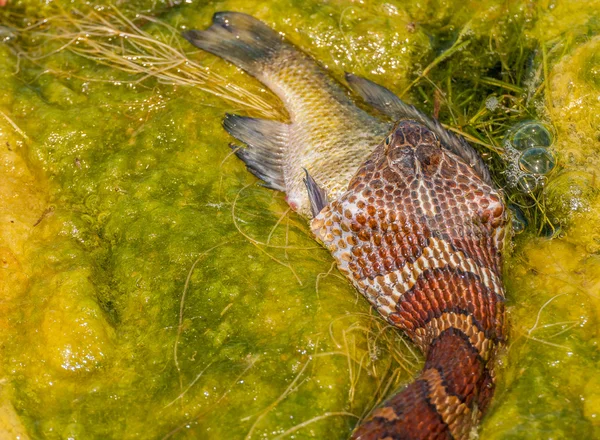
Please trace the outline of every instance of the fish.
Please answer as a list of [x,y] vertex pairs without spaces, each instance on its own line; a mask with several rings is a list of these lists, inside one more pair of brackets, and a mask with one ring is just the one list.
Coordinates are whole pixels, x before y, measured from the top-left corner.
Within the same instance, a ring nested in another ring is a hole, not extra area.
[[[318,63],[264,23],[247,14],[225,11],[214,14],[211,26],[205,30],[189,30],[182,33],[183,37],[196,47],[225,59],[250,74],[275,93],[282,102],[289,116],[289,121],[285,122],[228,114],[223,121],[224,129],[247,147],[232,146],[234,153],[245,163],[248,170],[270,188],[285,192],[287,202],[293,210],[308,218],[314,217],[316,207],[311,206],[305,181],[307,171],[319,189],[333,199],[339,196],[346,188],[354,173],[372,150],[389,132],[397,115],[407,113],[415,115],[427,123],[436,123],[399,99],[379,102],[376,97],[381,96],[380,87],[369,81],[350,74],[345,75],[349,88],[360,96],[371,97],[372,105],[382,111],[380,117],[369,114],[352,99],[347,88],[334,78]],[[447,146],[470,153],[478,169],[486,170],[474,149],[452,134],[447,134]]]
[[[217,12],[209,29],[185,31],[182,36],[195,46],[227,60],[258,79],[281,99],[290,117],[287,123],[227,114],[222,126],[246,147],[234,147],[235,153],[267,187],[284,192],[291,208],[307,219],[314,237],[330,251],[339,269],[386,321],[404,332],[425,354],[425,367],[415,380],[393,394],[356,427],[351,435],[354,440],[415,439],[468,439],[492,399],[495,380],[494,367],[498,350],[505,342],[506,328],[502,266],[507,220],[502,191],[495,187],[486,164],[470,144],[381,85],[347,72],[345,78],[346,87],[317,62],[263,22],[239,12]],[[371,114],[357,105],[354,95],[373,109]]]

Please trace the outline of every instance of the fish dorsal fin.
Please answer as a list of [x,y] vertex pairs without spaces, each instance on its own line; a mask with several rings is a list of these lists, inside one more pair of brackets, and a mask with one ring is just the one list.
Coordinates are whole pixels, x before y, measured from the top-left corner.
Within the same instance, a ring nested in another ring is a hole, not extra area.
[[233,146],[234,152],[246,165],[249,171],[265,182],[267,187],[285,192],[285,185],[283,169],[285,148],[288,132],[288,125],[280,122],[227,114],[223,121],[223,125],[227,132],[240,141],[246,144],[247,148]]
[[317,216],[322,209],[327,205],[327,195],[325,190],[319,186],[306,169],[304,167],[305,175],[304,182],[307,190],[313,218]]
[[426,126],[437,135],[443,145],[449,150],[460,157],[476,171],[485,182],[492,183],[491,178],[487,167],[475,149],[465,141],[463,137],[450,132],[444,128],[438,120],[429,117],[411,105],[405,103],[392,92],[386,88],[364,78],[346,72],[345,78],[351,89],[360,96],[366,103],[395,121],[402,119],[409,119],[414,120]]
[[386,88],[359,76],[346,72],[345,78],[350,88],[368,104],[380,112],[388,116],[394,120],[405,118],[413,118],[415,109],[401,101],[395,94]]

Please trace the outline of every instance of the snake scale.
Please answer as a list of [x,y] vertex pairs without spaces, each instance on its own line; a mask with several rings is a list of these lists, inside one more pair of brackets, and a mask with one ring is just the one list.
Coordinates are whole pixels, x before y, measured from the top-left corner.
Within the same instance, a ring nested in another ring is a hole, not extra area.
[[349,98],[347,90],[316,62],[262,22],[246,14],[219,11],[208,29],[187,31],[182,35],[197,47],[228,60],[254,76],[278,95],[289,113],[289,124],[228,114],[223,127],[247,147],[233,147],[236,154],[266,186],[284,192],[291,208],[312,219],[311,228],[316,238],[330,250],[340,270],[389,323],[404,331],[426,356],[424,369],[413,382],[387,400],[356,428],[351,437],[358,440],[443,439],[467,440],[488,406],[494,390],[494,358],[505,337],[504,294],[501,278],[503,250],[507,217],[500,192],[494,188],[485,165],[470,145],[384,88],[365,79],[347,73],[346,84],[376,110],[395,121],[393,125],[364,111]]
[[504,337],[504,294],[501,278],[501,259],[506,219],[504,207],[498,193],[481,179],[458,157],[443,149],[434,133],[415,121],[406,120],[397,123],[391,135],[373,152],[351,181],[347,192],[327,205],[310,223],[314,234],[332,253],[341,272],[345,274],[387,321],[404,331],[426,355],[425,367],[416,380],[374,412],[354,433],[353,438],[364,440],[385,439],[466,439],[488,405],[494,389],[494,377],[490,362]]

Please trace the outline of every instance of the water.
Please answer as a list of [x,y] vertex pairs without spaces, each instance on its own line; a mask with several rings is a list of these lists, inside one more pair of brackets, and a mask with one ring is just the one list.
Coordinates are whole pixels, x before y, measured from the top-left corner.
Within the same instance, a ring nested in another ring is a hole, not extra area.
[[[0,210],[0,271],[3,395],[0,428],[25,429],[31,438],[336,438],[345,439],[358,420],[382,397],[412,378],[422,361],[400,334],[385,326],[333,267],[331,257],[312,240],[305,221],[289,212],[283,196],[260,186],[228,149],[229,138],[219,125],[224,112],[244,113],[250,106],[225,100],[198,88],[147,81],[130,87],[133,75],[62,51],[33,63],[17,59],[7,44],[0,44],[0,141],[1,149]],[[263,19],[322,62],[339,79],[346,70],[381,82],[430,114],[438,107],[442,121],[453,126],[466,126],[481,108],[496,118],[508,103],[502,96],[531,97],[532,119],[553,128],[550,150],[557,162],[542,193],[546,216],[563,231],[555,239],[539,238],[535,217],[507,250],[506,273],[510,338],[497,370],[498,387],[492,408],[480,428],[481,439],[600,438],[598,330],[600,307],[600,199],[598,195],[600,92],[596,72],[600,44],[597,2],[539,4],[494,2],[279,2],[271,4],[231,1],[174,7],[150,2],[130,3],[128,14],[153,9],[161,20],[179,29],[207,26],[215,10],[241,10]],[[209,55],[194,53],[192,59],[263,101],[248,114],[283,113],[276,100],[242,72]],[[32,17],[55,15],[52,5],[23,1],[12,5]],[[523,117],[509,112],[503,129],[492,135],[501,140]],[[15,29],[24,23],[20,17],[0,15],[0,25]],[[479,79],[489,77],[517,85],[519,93]],[[156,24],[143,29],[163,39]],[[495,177],[501,181],[500,160],[494,160]],[[499,97],[493,106],[486,107],[491,95]]]

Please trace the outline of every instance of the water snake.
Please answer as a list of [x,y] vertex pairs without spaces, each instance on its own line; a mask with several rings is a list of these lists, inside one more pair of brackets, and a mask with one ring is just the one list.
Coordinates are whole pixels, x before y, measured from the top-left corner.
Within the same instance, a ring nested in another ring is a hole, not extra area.
[[501,279],[501,258],[506,220],[504,208],[499,194],[458,157],[442,148],[435,134],[417,121],[404,120],[397,123],[392,133],[375,150],[352,179],[347,192],[324,207],[310,224],[314,234],[332,253],[340,269],[386,320],[405,331],[426,356],[424,369],[415,381],[376,410],[353,434],[355,439],[466,439],[488,405],[494,389],[493,360],[496,348],[504,339],[504,294]]

